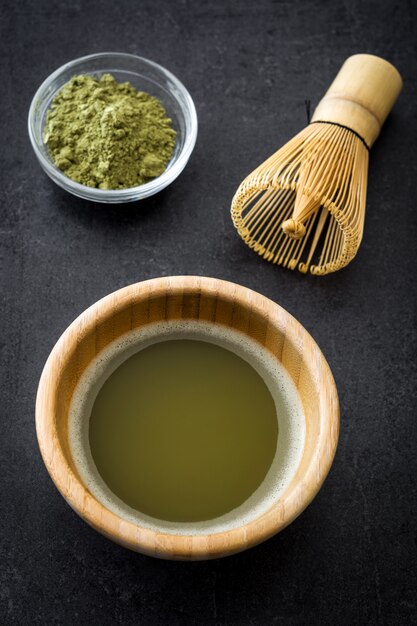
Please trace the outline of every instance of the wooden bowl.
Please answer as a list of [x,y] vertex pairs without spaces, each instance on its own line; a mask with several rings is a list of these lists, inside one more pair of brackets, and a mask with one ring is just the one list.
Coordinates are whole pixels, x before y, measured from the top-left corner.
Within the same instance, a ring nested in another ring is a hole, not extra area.
[[[83,312],[66,330],[53,349],[44,368],[39,385],[36,404],[36,426],[39,445],[46,467],[59,491],[74,510],[96,530],[119,544],[145,554],[168,559],[194,560],[220,557],[241,551],[262,542],[284,528],[302,512],[318,492],[330,468],[336,450],[339,428],[339,408],[336,387],[330,369],[319,348],[309,334],[294,318],[278,305],[260,294],[232,283],[206,277],[180,276],[149,280],[126,287],[105,297]],[[109,510],[91,494],[81,479],[71,455],[68,437],[68,415],[70,402],[79,378],[94,357],[111,342],[125,333],[153,322],[173,319],[188,319],[208,321],[242,331],[264,346],[283,364],[297,387],[304,408],[306,424],[306,438],[301,460],[295,475],[284,493],[264,514],[243,526],[214,534],[189,536],[157,532],[125,520]]]

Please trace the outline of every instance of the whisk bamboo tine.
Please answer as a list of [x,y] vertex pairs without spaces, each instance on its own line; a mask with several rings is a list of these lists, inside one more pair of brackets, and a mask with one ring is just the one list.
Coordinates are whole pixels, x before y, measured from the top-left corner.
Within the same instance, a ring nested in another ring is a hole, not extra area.
[[275,198],[276,202],[270,201],[267,205],[267,210],[260,214],[258,218],[252,227],[252,233],[254,238],[256,237],[260,242],[268,232],[273,222],[277,220],[277,214],[281,214],[283,199],[279,196]]
[[257,202],[254,208],[254,211],[246,216],[244,222],[247,227],[252,229],[254,237],[256,236],[260,221],[262,225],[262,219],[265,216],[275,208],[276,201],[277,199],[274,194],[274,190],[270,190],[267,192],[265,192],[261,199]]
[[275,249],[283,235],[281,228],[282,216],[289,210],[291,206],[290,202],[287,202],[287,204],[283,206],[280,212],[276,214],[273,220],[269,225],[269,229],[264,232],[267,236],[265,240],[262,239],[262,252],[263,256],[269,260],[272,258]]
[[335,229],[336,222],[333,218],[327,230],[323,247],[321,255],[319,261],[319,265],[326,266],[331,261],[332,257],[331,255],[334,243]]
[[326,208],[322,207],[319,218],[314,235],[314,236],[306,262],[303,266],[303,272],[308,270],[314,253],[323,230],[325,224],[329,214]]
[[300,260],[310,236],[316,221],[317,213],[310,217],[306,224],[306,233],[305,237],[297,241],[298,245],[297,256],[290,262],[289,267],[290,269],[294,269],[298,268],[300,272],[305,273],[307,272],[308,268],[304,269],[304,264],[301,263]]
[[347,60],[314,113],[310,124],[253,171],[242,183],[233,198],[231,210],[233,222],[245,242],[266,259],[289,268],[320,275],[341,269],[353,259],[362,240],[365,210],[369,149],[373,144],[402,87],[402,80],[396,69],[383,59],[370,55],[355,55]]
[[275,219],[271,220],[268,228],[264,230],[265,239],[262,238],[262,242],[265,247],[270,244],[270,238],[274,236],[275,233],[281,233],[281,229],[280,226],[282,222],[283,218],[290,208],[292,203],[291,200],[291,196],[288,197],[287,202],[280,204],[280,210],[276,214]]

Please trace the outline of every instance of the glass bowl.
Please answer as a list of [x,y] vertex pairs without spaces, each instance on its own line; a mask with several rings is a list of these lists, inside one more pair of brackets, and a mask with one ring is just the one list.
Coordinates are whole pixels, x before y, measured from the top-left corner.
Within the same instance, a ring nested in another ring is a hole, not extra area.
[[[181,82],[165,68],[144,58],[130,54],[105,52],[79,58],[60,67],[47,78],[38,89],[31,103],[28,120],[28,129],[31,142],[36,155],[43,169],[54,182],[74,195],[92,201],[106,203],[121,203],[139,200],[150,196],[158,192],[175,180],[184,168],[189,159],[196,141],[198,127],[196,111],[192,98]],[[161,101],[172,121],[173,127],[177,131],[176,143],[171,160],[163,174],[147,183],[126,189],[110,190],[98,189],[80,184],[67,177],[54,163],[43,140],[42,136],[48,110],[55,95],[75,74],[87,74],[100,76],[105,73],[111,73],[118,82],[129,81],[136,89],[150,93]]]

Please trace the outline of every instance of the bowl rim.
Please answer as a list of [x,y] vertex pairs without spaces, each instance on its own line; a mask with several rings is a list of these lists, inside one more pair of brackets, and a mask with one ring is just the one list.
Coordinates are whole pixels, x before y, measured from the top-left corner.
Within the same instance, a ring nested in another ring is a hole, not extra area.
[[[36,401],[36,430],[39,447],[46,467],[57,488],[76,513],[97,531],[121,545],[144,554],[161,558],[181,560],[199,560],[222,557],[247,549],[271,537],[291,523],[308,505],[319,491],[331,467],[336,451],[340,425],[339,401],[335,382],[329,366],[319,347],[305,328],[290,314],[278,304],[251,289],[223,280],[199,276],[173,276],[150,279],[124,287],[102,298],[82,312],[66,329],[53,348],[46,362],[39,383]],[[169,295],[174,297],[195,294],[213,296],[248,311],[261,314],[270,326],[282,333],[284,343],[291,351],[298,349],[303,363],[320,391],[318,395],[320,428],[310,459],[300,474],[300,466],[290,484],[280,498],[263,514],[242,526],[226,531],[201,535],[181,535],[153,530],[125,520],[110,510],[92,495],[80,478],[70,467],[61,446],[55,415],[59,374],[64,370],[66,358],[77,346],[80,339],[93,332],[116,311],[125,311],[127,306],[156,296],[165,298]]]
[[[121,52],[99,52],[77,58],[67,62],[56,69],[43,81],[36,91],[31,101],[28,116],[28,133],[32,147],[45,172],[59,185],[74,195],[99,202],[107,202],[111,200],[121,202],[131,201],[132,197],[137,200],[153,195],[174,181],[183,170],[189,159],[196,143],[198,131],[198,121],[196,109],[192,97],[182,82],[171,72],[163,66],[142,56]],[[34,127],[34,118],[35,112],[42,95],[56,78],[69,69],[82,63],[111,56],[112,57],[130,59],[142,62],[158,71],[170,79],[181,93],[186,103],[186,107],[181,106],[182,109],[187,111],[190,119],[190,132],[186,134],[184,145],[172,166],[155,179],[141,185],[118,190],[107,190],[91,187],[78,183],[67,176],[63,172],[44,156],[36,141]]]

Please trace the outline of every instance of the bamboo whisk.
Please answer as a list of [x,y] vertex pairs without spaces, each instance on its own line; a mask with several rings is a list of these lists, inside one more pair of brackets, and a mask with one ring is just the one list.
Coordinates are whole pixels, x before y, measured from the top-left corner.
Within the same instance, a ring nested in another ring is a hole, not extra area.
[[240,185],[232,201],[231,213],[234,224],[245,242],[268,261],[306,273],[309,269],[312,274],[323,275],[340,269],[348,264],[356,255],[363,233],[368,172],[368,153],[402,88],[402,80],[396,69],[386,61],[373,55],[360,54],[348,58],[315,111],[309,125],[250,174]]

